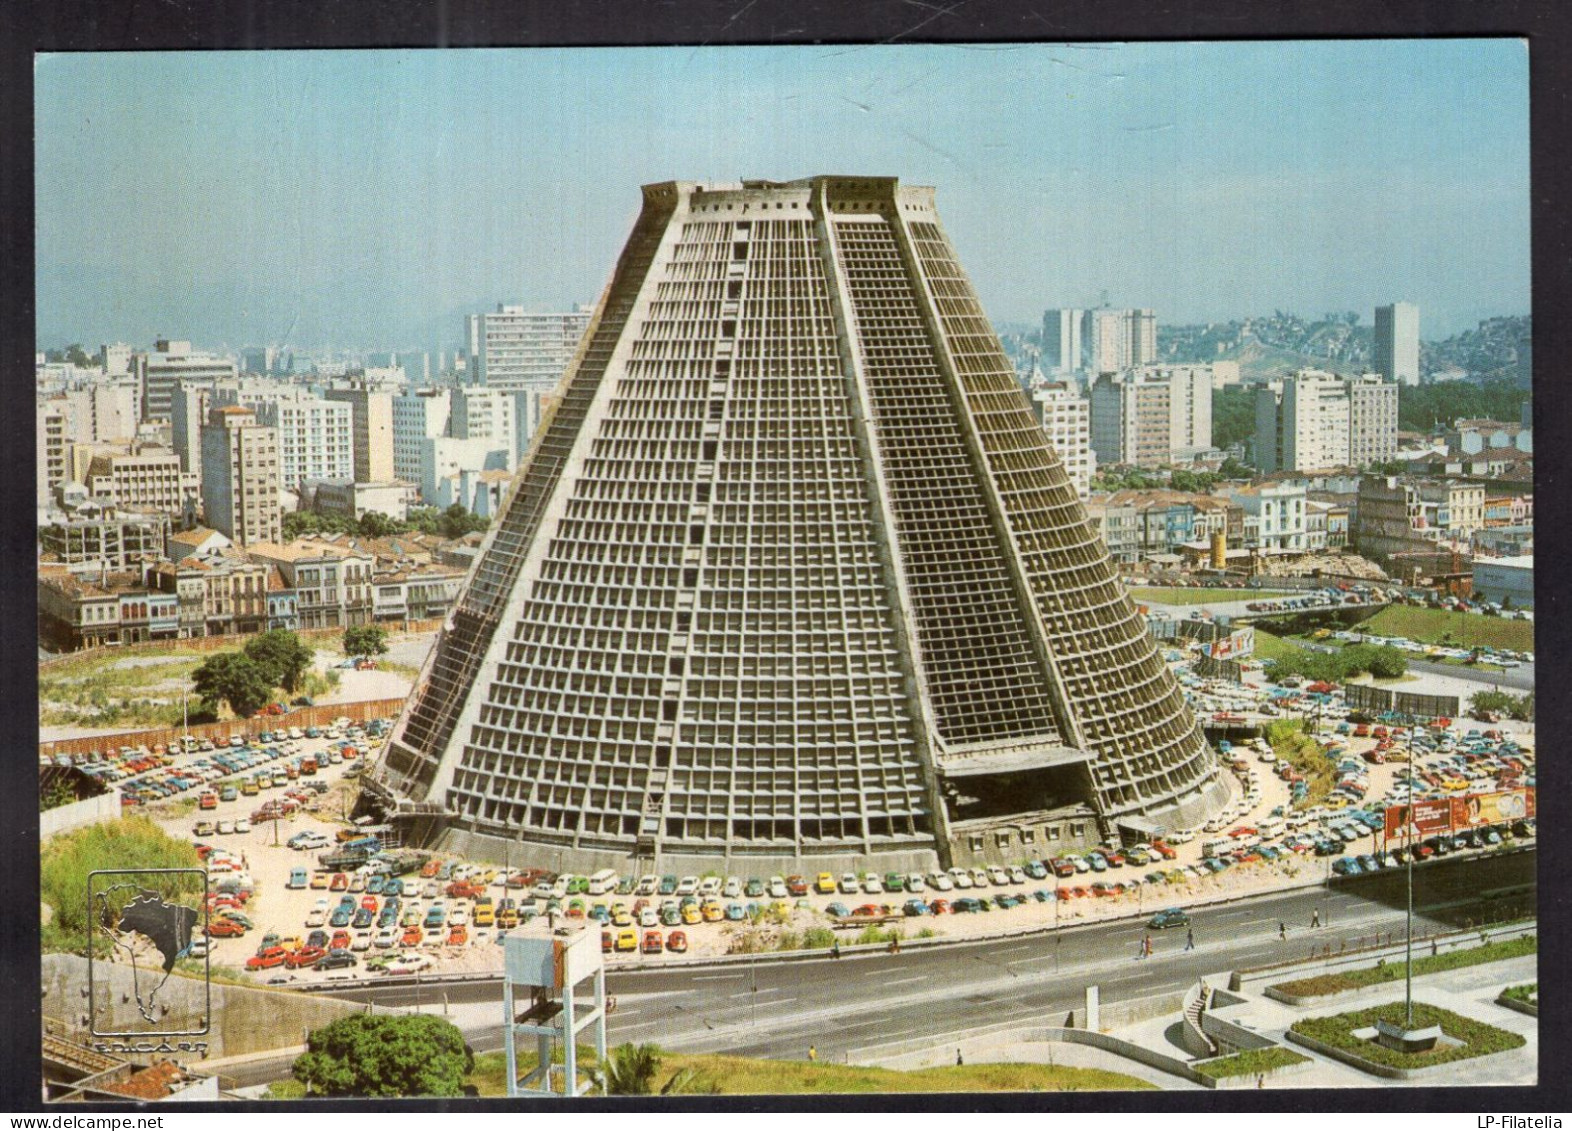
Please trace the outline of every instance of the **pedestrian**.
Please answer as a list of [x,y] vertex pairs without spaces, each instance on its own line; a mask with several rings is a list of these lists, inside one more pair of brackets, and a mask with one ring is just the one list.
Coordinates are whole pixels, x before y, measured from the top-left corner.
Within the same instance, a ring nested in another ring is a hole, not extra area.
[[956,1066],[963,1066],[964,1063],[961,1049],[957,1047],[956,1056]]
[[1438,952],[1437,940],[1432,936],[1431,943],[1431,955],[1433,958],[1437,956]]
[[838,938],[832,941],[832,957],[839,960],[840,954],[840,950]]
[[1257,1076],[1257,1089],[1264,1089],[1264,1074],[1258,1073]]
[[1280,921],[1279,928],[1279,934],[1280,940],[1286,940],[1286,924],[1284,921]]
[[810,1045],[808,1051],[808,1060],[811,1062],[816,1062],[817,1058],[817,1053],[816,1048],[812,1045]]
[[1317,907],[1313,909],[1311,924],[1312,929],[1320,927],[1320,915],[1319,908]]
[[1187,929],[1187,936],[1185,948],[1186,951],[1193,950],[1195,945],[1193,930],[1193,928]]
[[1152,953],[1152,937],[1148,933],[1143,940],[1143,945],[1145,956],[1150,957]]

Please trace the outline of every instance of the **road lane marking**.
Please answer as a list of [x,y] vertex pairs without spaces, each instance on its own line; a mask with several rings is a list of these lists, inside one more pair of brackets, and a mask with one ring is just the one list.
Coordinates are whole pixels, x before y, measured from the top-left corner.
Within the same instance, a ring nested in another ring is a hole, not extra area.
[[890,980],[885,984],[892,985],[896,985],[929,980],[928,975],[917,975],[907,978]]
[[726,980],[741,979],[747,976],[743,973],[735,973],[733,974],[725,974],[701,976],[695,976],[692,980],[697,982],[706,981]]
[[[751,997],[759,994],[784,992],[781,988],[773,987],[761,987],[756,989],[743,991],[739,993],[728,995],[728,999],[733,999]],[[772,1005],[777,1003],[771,1002]]]

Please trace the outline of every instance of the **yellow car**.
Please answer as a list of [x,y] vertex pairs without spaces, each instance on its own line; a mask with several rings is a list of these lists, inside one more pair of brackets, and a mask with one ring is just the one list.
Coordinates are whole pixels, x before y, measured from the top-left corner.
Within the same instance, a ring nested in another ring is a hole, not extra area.
[[783,918],[790,916],[792,909],[790,905],[784,901],[775,901],[770,904],[769,909],[772,913]]
[[836,888],[835,879],[832,873],[826,872],[822,872],[817,875],[815,886],[815,890],[820,894],[834,894]]
[[475,907],[473,919],[475,927],[490,927],[495,925],[495,912],[493,906],[489,904],[482,904]]
[[693,904],[689,904],[682,907],[681,914],[684,924],[689,925],[696,925],[702,922],[702,915],[698,906]]
[[314,890],[324,890],[328,888],[330,881],[330,877],[328,873],[322,872],[315,872],[310,881],[310,888]]
[[614,925],[618,927],[630,927],[634,924],[631,914],[623,904],[619,903],[613,906],[611,914]]
[[618,931],[616,938],[615,945],[616,950],[620,952],[631,952],[636,950],[638,945],[637,932],[631,929]]
[[720,904],[715,902],[707,902],[702,907],[702,916],[705,922],[719,922],[723,920],[724,916],[724,911]]

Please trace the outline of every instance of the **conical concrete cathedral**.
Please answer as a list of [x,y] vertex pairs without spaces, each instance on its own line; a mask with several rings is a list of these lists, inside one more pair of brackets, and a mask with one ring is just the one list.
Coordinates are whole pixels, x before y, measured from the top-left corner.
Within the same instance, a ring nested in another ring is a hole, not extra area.
[[911,867],[1019,859],[1203,820],[1227,798],[1219,767],[1038,424],[939,222],[931,190],[883,178],[820,177],[711,187],[681,182],[646,186],[643,208],[576,358],[407,706],[376,777],[390,807],[472,850],[562,868],[755,861],[758,867]]

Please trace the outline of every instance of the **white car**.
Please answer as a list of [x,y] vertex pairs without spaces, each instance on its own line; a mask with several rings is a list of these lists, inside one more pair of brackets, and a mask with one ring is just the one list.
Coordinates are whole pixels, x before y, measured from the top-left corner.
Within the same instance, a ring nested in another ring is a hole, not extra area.
[[229,835],[235,833],[235,823],[231,820],[222,820],[217,823],[217,827],[216,831],[218,835]]
[[774,899],[788,899],[789,893],[783,877],[777,875],[770,877],[767,886],[768,895]]
[[1010,883],[1018,885],[1023,885],[1027,882],[1027,878],[1026,874],[1022,868],[1018,866],[1012,866],[1008,871]]
[[980,867],[971,869],[971,874],[975,887],[985,887],[989,882],[990,877],[987,871]]
[[675,893],[679,898],[683,896],[696,894],[700,882],[698,877],[689,875],[681,878]]
[[738,877],[732,876],[727,878],[722,891],[723,897],[729,899],[735,899],[741,896],[743,889],[742,881]]
[[703,879],[697,892],[701,897],[708,898],[718,895],[724,882],[721,877],[711,876]]
[[639,923],[641,928],[654,928],[660,926],[659,916],[657,910],[652,907],[647,906],[639,911]]
[[870,872],[864,874],[862,881],[862,890],[868,894],[881,894],[883,890],[882,882],[876,873]]
[[464,908],[460,907],[454,907],[448,917],[448,923],[449,927],[464,926],[468,925],[468,915]]
[[954,882],[948,874],[940,872],[930,874],[926,877],[928,884],[937,891],[951,891],[954,887]]
[[638,882],[634,893],[640,896],[648,896],[655,895],[658,890],[659,880],[657,876],[651,875],[644,875]]
[[355,932],[350,949],[357,952],[369,950],[372,945],[372,933],[366,929]]
[[328,915],[327,900],[319,899],[306,917],[304,925],[308,928],[322,927],[325,923]]
[[418,953],[407,953],[384,968],[389,975],[411,975],[422,971],[430,967],[434,961],[429,955]]
[[906,885],[908,892],[917,893],[925,890],[925,880],[922,874],[916,873],[911,873],[906,878]]
[[987,868],[985,873],[988,881],[997,886],[1004,886],[1009,884],[1010,878],[1007,872],[1001,866],[993,865]]
[[848,872],[842,875],[839,882],[839,890],[841,894],[858,894],[860,890],[858,878],[855,873]]
[[252,825],[248,818],[240,818],[235,821],[234,826],[235,833],[239,834],[250,833],[252,830]]
[[316,850],[328,847],[330,842],[326,836],[320,833],[309,833],[302,836],[295,846],[297,850],[306,851]]
[[959,867],[955,867],[950,870],[951,879],[957,889],[971,889],[974,885],[973,878],[969,870]]
[[202,958],[207,956],[209,952],[209,938],[202,936],[198,936],[191,942],[187,952],[187,957],[194,958]]

